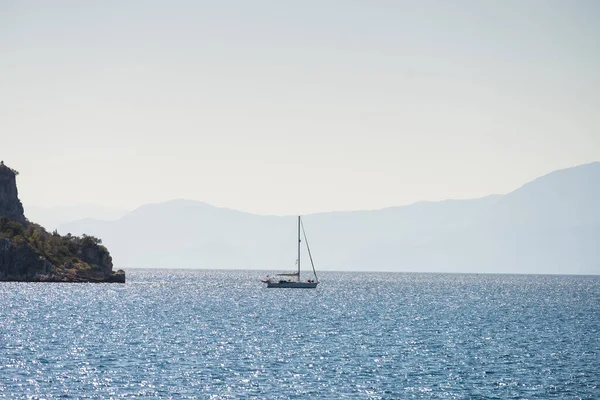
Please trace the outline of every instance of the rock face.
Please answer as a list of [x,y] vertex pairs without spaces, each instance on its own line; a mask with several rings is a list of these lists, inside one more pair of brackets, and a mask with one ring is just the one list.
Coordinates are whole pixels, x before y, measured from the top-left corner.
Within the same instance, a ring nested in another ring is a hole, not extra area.
[[19,246],[15,246],[13,242],[9,239],[0,239],[0,281],[29,281],[40,280],[39,278],[43,276],[47,276],[52,273],[53,265],[44,258],[42,258],[29,246],[25,245]]
[[101,240],[91,236],[84,235],[80,237],[70,235],[62,236],[55,232],[50,234],[41,226],[28,221],[24,215],[23,207],[17,196],[16,178],[17,172],[9,168],[2,162],[0,166],[0,281],[53,282],[108,282],[125,283],[125,273],[121,270],[113,272],[112,259],[107,249],[101,244]]
[[16,182],[16,176],[18,172],[6,166],[2,160],[0,163],[0,216],[6,216],[8,219],[22,223],[26,223],[23,206],[18,197]]

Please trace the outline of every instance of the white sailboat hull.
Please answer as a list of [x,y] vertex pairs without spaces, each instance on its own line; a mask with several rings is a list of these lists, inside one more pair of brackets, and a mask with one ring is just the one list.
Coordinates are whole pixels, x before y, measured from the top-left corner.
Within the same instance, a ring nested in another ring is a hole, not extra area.
[[305,288],[307,289],[312,288],[316,288],[319,282],[298,282],[290,281],[292,282],[284,281],[267,281],[267,288]]

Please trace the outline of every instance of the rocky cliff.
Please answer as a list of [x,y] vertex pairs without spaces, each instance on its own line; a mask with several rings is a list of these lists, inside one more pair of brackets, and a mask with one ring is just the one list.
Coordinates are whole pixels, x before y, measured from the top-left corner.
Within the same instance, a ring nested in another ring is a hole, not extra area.
[[94,237],[85,235],[81,237],[69,235],[61,236],[57,232],[49,233],[40,225],[30,222],[25,218],[23,207],[18,198],[16,179],[17,172],[0,162],[0,281],[22,281],[33,282],[37,281],[56,282],[125,282],[125,273],[121,270],[113,272],[112,259],[107,249],[101,244],[101,240]]
[[18,195],[16,183],[16,176],[18,172],[6,166],[3,161],[0,161],[0,216],[5,216],[9,219],[21,223],[25,223],[24,210],[22,205],[18,198]]

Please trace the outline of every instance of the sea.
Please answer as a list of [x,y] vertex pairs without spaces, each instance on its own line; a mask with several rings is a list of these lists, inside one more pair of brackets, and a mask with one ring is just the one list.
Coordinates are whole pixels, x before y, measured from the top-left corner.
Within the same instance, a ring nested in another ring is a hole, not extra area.
[[129,269],[126,284],[0,283],[0,398],[15,399],[240,399],[600,399],[600,276],[320,272],[318,289],[267,289],[260,281],[267,271],[188,270],[157,270]]

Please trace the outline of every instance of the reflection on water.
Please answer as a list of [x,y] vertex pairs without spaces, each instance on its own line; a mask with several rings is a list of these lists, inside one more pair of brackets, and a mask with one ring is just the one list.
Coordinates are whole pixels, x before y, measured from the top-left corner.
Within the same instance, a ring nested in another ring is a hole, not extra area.
[[321,285],[315,290],[267,289],[259,282],[268,272],[254,271],[164,270],[129,270],[127,284],[64,284],[0,283],[0,398],[102,398],[117,397],[234,398],[254,396],[260,398],[510,398],[600,398],[600,277],[432,274],[320,273]]

